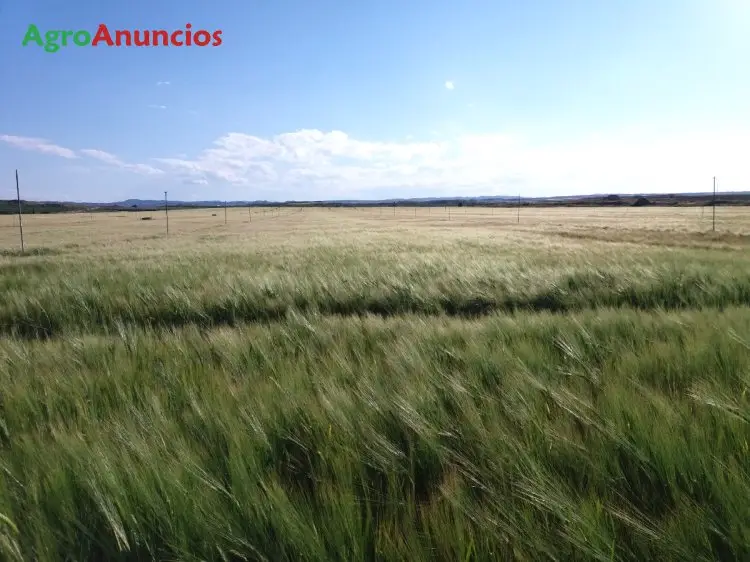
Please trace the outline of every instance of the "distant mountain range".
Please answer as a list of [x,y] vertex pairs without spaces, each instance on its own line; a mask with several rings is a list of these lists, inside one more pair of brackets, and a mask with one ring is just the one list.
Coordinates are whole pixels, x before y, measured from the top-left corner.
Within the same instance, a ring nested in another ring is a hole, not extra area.
[[[653,201],[672,200],[684,201],[711,198],[713,194],[709,192],[701,193],[675,194],[595,194],[545,197],[491,196],[398,198],[374,200],[347,199],[343,200],[279,201],[257,200],[250,201],[246,200],[222,201],[218,200],[186,201],[177,200],[168,202],[169,207],[195,207],[208,208],[212,207],[283,206],[381,206],[404,205],[408,206],[419,205],[446,205],[460,202],[466,205],[517,204],[520,198],[521,204],[543,204],[601,201],[611,204],[618,201],[626,201],[643,197]],[[108,203],[72,203],[78,205],[93,207],[144,208],[164,208],[165,200],[129,199],[124,201]],[[750,192],[730,192],[726,193],[717,193],[717,198],[725,199],[750,199]]]
[[[364,200],[272,201],[263,200],[245,201],[237,200],[224,202],[219,200],[187,201],[168,201],[169,208],[198,208],[237,207],[272,207],[295,206],[330,207],[416,206],[521,206],[642,206],[646,205],[665,206],[708,205],[713,204],[713,194],[709,192],[697,193],[653,194],[600,194],[545,197],[492,196],[397,198],[377,200]],[[122,201],[102,203],[88,202],[22,201],[23,213],[47,213],[81,211],[126,211],[159,209],[164,208],[165,200],[139,199],[129,199]],[[750,191],[716,193],[716,205],[750,205]],[[17,200],[0,200],[0,214],[10,214],[19,212]]]
[[[441,201],[453,201],[457,200],[474,201],[507,201],[511,200],[516,201],[518,197],[492,196],[481,196],[479,197],[457,197],[437,198],[433,197],[385,199],[379,200],[328,200],[306,201],[287,201],[281,202],[277,201],[259,200],[249,201],[245,200],[225,201],[216,200],[194,201],[168,201],[169,206],[200,207],[221,207],[225,205],[229,207],[243,206],[318,205],[375,206],[412,203],[435,203]],[[93,206],[146,207],[164,207],[164,200],[129,199],[124,201],[111,203],[79,203],[83,205]]]

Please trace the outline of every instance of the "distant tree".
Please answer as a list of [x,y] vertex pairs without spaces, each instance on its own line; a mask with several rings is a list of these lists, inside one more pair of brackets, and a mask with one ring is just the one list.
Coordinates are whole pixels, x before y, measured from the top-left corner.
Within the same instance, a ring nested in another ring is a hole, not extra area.
[[633,206],[639,207],[642,206],[648,206],[652,203],[645,197],[641,196],[633,203]]

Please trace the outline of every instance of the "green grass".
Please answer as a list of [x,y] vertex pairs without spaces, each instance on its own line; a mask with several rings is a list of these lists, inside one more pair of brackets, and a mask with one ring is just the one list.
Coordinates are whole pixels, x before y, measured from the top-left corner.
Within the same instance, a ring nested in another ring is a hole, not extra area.
[[275,258],[228,253],[208,256],[204,251],[175,259],[126,263],[119,257],[88,262],[44,261],[11,263],[1,267],[0,289],[6,298],[0,303],[0,332],[25,337],[49,337],[74,331],[111,332],[122,325],[147,326],[181,326],[198,323],[204,326],[234,325],[238,323],[278,321],[291,311],[329,315],[375,314],[385,316],[414,313],[436,315],[472,316],[525,310],[563,312],[602,307],[629,307],[643,310],[750,305],[750,268],[726,267],[726,262],[734,256],[696,263],[689,261],[693,253],[656,255],[634,262],[621,253],[610,259],[585,260],[580,256],[562,261],[550,255],[539,258],[491,254],[488,246],[467,247],[464,243],[455,249],[468,255],[446,259],[447,254],[422,254],[417,249],[363,252],[356,248],[320,249],[312,254],[295,250],[280,264]]
[[322,240],[232,248],[222,239],[170,252],[160,240],[145,248],[123,246],[89,253],[69,246],[55,254],[0,258],[0,559],[17,560],[603,560],[750,560],[750,261],[742,251],[563,242],[536,235],[500,244],[487,239],[403,242],[382,234],[372,243]]
[[233,330],[125,330],[117,337],[90,336],[31,343],[10,339],[2,344],[3,470],[2,513],[21,530],[6,536],[43,560],[73,554],[84,559],[217,559],[221,556],[296,560],[541,558],[546,554],[583,559],[698,559],[746,559],[750,554],[750,482],[747,476],[750,344],[736,335],[750,332],[750,319],[743,309],[723,312],[649,313],[610,311],[561,317],[547,314],[487,318],[479,321],[440,318],[358,319],[292,318],[270,327],[243,326]]

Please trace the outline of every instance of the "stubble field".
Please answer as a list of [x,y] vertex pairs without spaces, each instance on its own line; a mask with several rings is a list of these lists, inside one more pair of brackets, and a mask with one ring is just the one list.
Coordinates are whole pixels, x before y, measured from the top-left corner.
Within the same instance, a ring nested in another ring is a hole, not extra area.
[[17,217],[0,216],[0,559],[15,560],[675,560],[750,560],[750,209],[717,208],[717,233],[711,233],[711,208],[521,209],[492,209],[437,208],[227,210],[214,210],[170,211],[167,239],[164,212],[24,216],[27,255],[18,255]]

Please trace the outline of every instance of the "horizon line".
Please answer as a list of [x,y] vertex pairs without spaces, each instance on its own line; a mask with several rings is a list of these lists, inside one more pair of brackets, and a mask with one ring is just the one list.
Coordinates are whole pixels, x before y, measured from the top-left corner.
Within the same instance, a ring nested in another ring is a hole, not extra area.
[[[624,193],[620,192],[610,193],[606,192],[570,195],[526,196],[522,194],[502,195],[458,195],[410,197],[315,199],[289,199],[285,200],[255,199],[173,199],[172,203],[199,203],[203,202],[230,203],[254,203],[258,202],[271,203],[322,203],[363,202],[363,203],[424,201],[435,200],[473,200],[480,199],[543,200],[604,197],[612,196],[623,197],[640,197],[699,196],[712,195],[714,191],[697,191],[693,192],[666,192],[662,193],[650,192],[634,192]],[[130,197],[125,199],[107,201],[50,199],[42,200],[21,198],[21,201],[39,203],[115,205],[129,201],[155,201],[164,202],[163,198]],[[716,195],[725,194],[750,194],[750,190],[740,190],[716,191]],[[14,198],[7,201],[14,201],[18,199]]]

